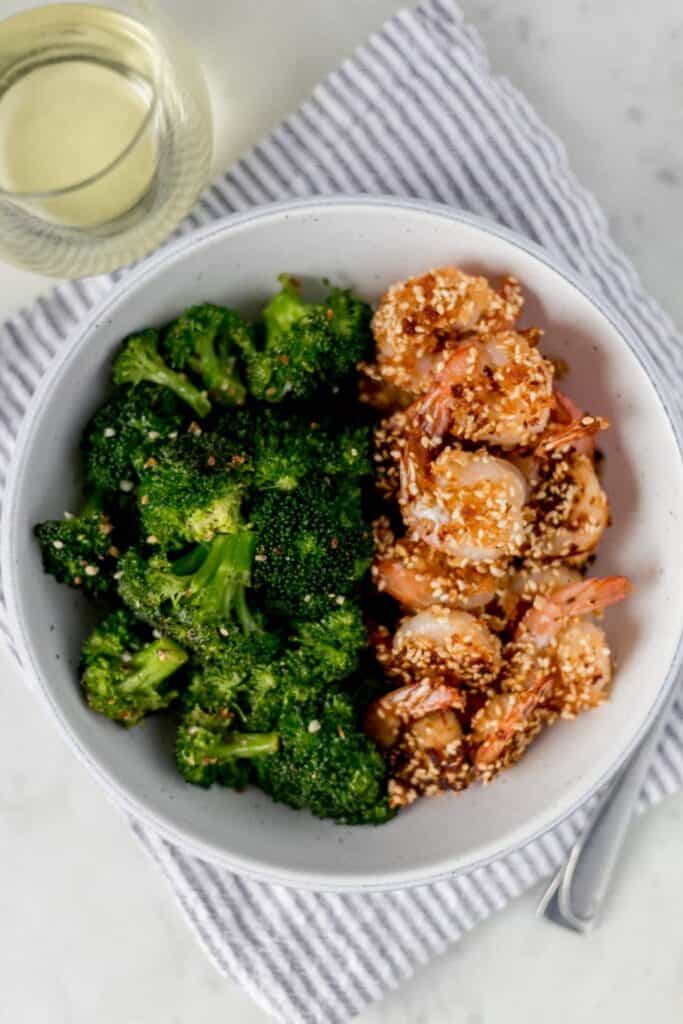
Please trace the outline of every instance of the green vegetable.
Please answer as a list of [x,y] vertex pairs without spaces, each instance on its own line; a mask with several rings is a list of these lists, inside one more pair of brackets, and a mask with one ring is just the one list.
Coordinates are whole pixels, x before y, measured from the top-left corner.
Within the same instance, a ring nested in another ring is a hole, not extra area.
[[78,515],[64,514],[63,520],[49,520],[34,526],[34,533],[40,545],[45,572],[55,577],[58,582],[77,588],[93,596],[99,596],[112,589],[117,551],[112,546],[112,523],[103,511],[99,495],[91,495]]
[[278,752],[255,761],[253,767],[259,785],[276,800],[297,808],[309,808],[315,815],[351,824],[379,824],[393,817],[387,801],[386,782],[386,768],[382,755],[357,725],[355,709],[348,695],[339,688],[331,688],[324,694],[304,704],[296,699],[286,700],[277,721],[276,729],[280,742]]
[[279,402],[286,398],[309,398],[322,386],[331,387],[353,370],[357,363],[368,355],[371,344],[370,324],[371,308],[346,291],[332,289],[323,303],[307,304],[302,299],[298,283],[287,275],[280,275],[282,289],[266,307],[263,314],[262,337],[246,336],[239,341],[246,367],[248,387],[251,394],[260,401]]
[[190,307],[168,328],[163,339],[163,347],[171,366],[177,370],[190,370],[199,376],[212,399],[223,405],[239,405],[245,403],[246,389],[239,375],[238,361],[239,351],[251,345],[250,328],[238,313],[230,309],[208,304]]
[[195,704],[181,719],[176,738],[176,763],[179,771],[188,782],[206,787],[216,782],[235,788],[243,788],[249,780],[250,761],[277,753],[279,739],[276,733],[247,733],[231,730],[233,717],[226,709],[213,714],[204,711]]
[[144,536],[154,538],[153,542],[163,549],[176,549],[190,542],[210,541],[217,533],[236,532],[242,524],[241,507],[244,490],[244,476],[230,462],[221,439],[212,434],[202,434],[198,437],[188,433],[159,449],[153,458],[146,460],[139,470],[140,482],[138,493],[139,512]]
[[169,687],[169,681],[188,660],[186,652],[171,640],[164,637],[157,639],[126,610],[119,609],[108,616],[85,641],[82,654],[82,683],[91,709],[128,726],[135,725],[145,714],[167,707],[178,695],[178,691]]
[[172,435],[183,428],[183,415],[180,404],[173,393],[164,388],[153,385],[142,384],[134,388],[126,386],[117,388],[111,397],[95,414],[86,428],[81,447],[86,482],[94,489],[104,493],[131,490],[136,477],[135,464],[141,463]]
[[80,443],[88,499],[79,515],[35,526],[47,572],[101,601],[108,614],[82,645],[81,681],[90,708],[128,726],[177,702],[176,767],[193,785],[242,787],[254,782],[278,801],[347,823],[378,823],[389,819],[385,759],[361,729],[365,707],[384,682],[374,679],[360,601],[372,553],[371,533],[365,512],[365,481],[373,474],[369,414],[356,404],[354,368],[371,347],[370,308],[347,291],[331,288],[323,302],[305,303],[293,278],[281,276],[282,287],[253,325],[232,310],[207,303],[189,308],[162,332],[145,329],[126,338],[112,368],[112,395],[93,416]]
[[289,403],[283,406],[253,405],[247,408],[219,413],[213,427],[231,447],[235,457],[243,459],[256,489],[292,490],[306,475],[317,474],[347,477],[351,479],[368,476],[372,473],[370,428],[364,424],[347,423],[332,415],[325,415],[307,408]]
[[193,385],[185,374],[173,370],[165,363],[158,350],[158,332],[150,328],[127,338],[113,365],[113,381],[116,386],[129,385],[136,386],[146,382],[156,384],[169,389],[180,399],[189,405],[201,419],[211,411],[211,404],[206,394]]
[[[170,635],[181,636],[194,627],[212,626],[228,628],[234,625],[243,633],[260,632],[260,619],[249,609],[246,593],[249,583],[255,544],[255,535],[246,531],[234,534],[217,535],[214,540],[174,563],[164,554],[157,554],[146,560],[135,551],[128,551],[119,562],[119,592],[122,599],[140,619]],[[193,571],[185,572],[188,562]]]
[[254,585],[259,589],[265,604],[272,612],[296,618],[316,619],[354,593],[369,567],[372,555],[372,535],[363,518],[359,491],[351,485],[337,486],[327,478],[306,477],[295,490],[283,493],[265,492],[255,498],[252,510],[252,522],[257,538],[253,577]]

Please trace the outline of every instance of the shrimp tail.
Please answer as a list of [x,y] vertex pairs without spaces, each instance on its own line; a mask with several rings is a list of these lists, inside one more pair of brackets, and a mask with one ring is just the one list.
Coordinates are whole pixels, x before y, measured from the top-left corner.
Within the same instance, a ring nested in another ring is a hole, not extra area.
[[550,695],[552,688],[552,679],[544,674],[539,676],[524,692],[519,695],[512,707],[499,723],[497,727],[476,749],[473,755],[473,763],[476,770],[484,773],[499,760],[516,733],[524,731],[532,714]]
[[633,589],[629,580],[621,575],[609,577],[586,579],[568,585],[544,596],[538,596],[529,610],[520,622],[519,634],[533,637],[536,646],[543,646],[555,636],[562,625],[568,618],[599,612],[610,605],[624,599]]
[[404,686],[390,692],[370,704],[365,716],[364,727],[365,733],[382,747],[390,746],[390,739],[395,723],[407,724],[432,712],[464,707],[462,693],[453,687],[443,684],[433,686],[427,681]]
[[451,425],[453,413],[453,400],[458,398],[457,392],[467,380],[472,378],[478,368],[480,354],[477,345],[471,342],[464,342],[451,353],[443,366],[436,375],[433,386],[427,394],[416,403],[416,418],[422,434],[436,444],[442,441]]
[[504,310],[503,325],[508,326],[513,325],[520,315],[524,304],[524,300],[520,283],[518,279],[512,275],[506,275],[503,280],[499,290],[499,294],[504,304]]
[[[535,453],[540,456],[565,448],[572,447],[578,450],[584,450],[585,446],[581,446],[580,442],[593,437],[598,433],[609,428],[609,422],[606,418],[587,415],[582,415],[579,419],[573,420],[561,429],[555,429],[540,442],[535,449]],[[591,455],[593,446],[591,445]]]
[[633,591],[633,586],[627,577],[615,575],[599,578],[587,579],[567,586],[551,594],[548,600],[561,610],[563,617],[570,617],[599,612],[607,607],[624,599]]

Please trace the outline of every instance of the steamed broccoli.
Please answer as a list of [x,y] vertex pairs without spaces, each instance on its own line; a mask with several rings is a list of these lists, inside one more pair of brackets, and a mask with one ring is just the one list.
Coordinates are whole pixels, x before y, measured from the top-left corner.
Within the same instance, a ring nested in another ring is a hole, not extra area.
[[218,533],[228,533],[238,530],[242,522],[240,513],[244,484],[239,468],[231,464],[221,439],[211,434],[194,435],[187,434],[157,450],[153,458],[146,460],[139,470],[138,506],[144,535],[163,549],[176,549],[189,542],[209,541]]
[[297,661],[300,672],[323,686],[349,676],[357,669],[360,653],[367,645],[367,634],[360,608],[350,602],[346,602],[343,607],[335,607],[316,622],[304,621],[296,624],[291,639],[293,649],[289,656],[290,662]]
[[316,619],[352,594],[368,569],[372,555],[371,531],[363,519],[359,494],[352,486],[339,487],[327,478],[306,477],[293,492],[266,492],[256,497],[252,509],[252,524],[257,537],[253,576],[254,586],[259,588],[266,606],[273,612],[294,618]]
[[239,342],[246,367],[249,391],[256,399],[279,403],[284,397],[303,398],[311,396],[321,385],[333,386],[367,355],[371,344],[370,324],[371,311],[369,306],[346,291],[333,288],[321,304],[308,304],[301,298],[298,281],[286,275],[280,275],[282,289],[266,307],[263,314],[262,335],[260,339],[248,334]]
[[34,533],[41,548],[44,570],[56,578],[58,582],[80,589],[94,596],[99,596],[111,589],[118,553],[112,542],[112,523],[103,511],[99,495],[92,495],[86,502],[81,512],[77,516],[65,512],[63,520],[49,520],[34,526]]
[[243,634],[261,633],[259,617],[249,609],[246,597],[255,545],[255,536],[246,530],[235,534],[219,534],[209,543],[198,546],[173,563],[165,554],[155,554],[147,561],[135,551],[128,551],[119,561],[119,593],[124,602],[142,620],[183,642],[197,629],[198,643],[206,640],[202,627],[216,627],[228,632],[233,626]]
[[124,340],[112,367],[113,393],[88,424],[81,445],[88,500],[80,516],[36,526],[46,571],[115,607],[83,643],[81,681],[90,708],[128,726],[178,700],[179,714],[175,752],[177,769],[189,783],[241,787],[253,781],[276,800],[346,823],[378,823],[390,819],[384,758],[362,729],[363,709],[384,681],[369,680],[367,637],[360,604],[373,547],[365,504],[373,499],[365,480],[373,474],[369,415],[356,405],[354,368],[371,347],[370,308],[348,291],[332,288],[321,302],[305,303],[296,280],[283,274],[280,289],[256,323],[247,323],[235,311],[208,303],[189,308],[163,330],[143,329]]
[[[228,708],[234,704],[236,690],[228,683],[223,691],[217,678],[210,686],[205,675],[194,679],[184,701],[188,707],[179,730],[176,750],[179,769],[187,780],[205,786],[217,781],[240,789],[252,777],[273,798],[297,808],[308,807],[314,814],[348,823],[380,823],[392,817],[386,798],[386,767],[379,751],[360,729],[351,697],[338,687],[328,689],[321,680],[307,674],[307,668],[293,651],[291,656],[263,666],[251,676],[248,686],[252,710],[246,717],[236,705],[236,714]],[[247,734],[229,731],[238,716],[246,721]]]
[[234,716],[225,708],[213,713],[204,711],[200,706],[195,704],[183,715],[178,729],[176,741],[176,763],[179,771],[188,782],[206,787],[216,782],[235,788],[243,788],[249,780],[250,766],[263,756],[276,754],[280,738],[274,733],[245,733],[231,730]]
[[162,345],[171,366],[176,370],[190,370],[199,376],[212,399],[223,405],[242,405],[246,397],[246,389],[240,377],[238,367],[239,350],[250,345],[250,328],[236,311],[207,303],[187,309],[164,333]]
[[141,384],[138,388],[118,387],[110,398],[95,414],[86,428],[81,445],[86,482],[94,489],[104,492],[131,491],[135,480],[134,461],[144,461],[156,447],[182,428],[183,419],[180,404],[174,394],[165,388],[154,385]]
[[134,725],[147,713],[167,707],[178,695],[179,691],[169,688],[169,680],[187,661],[189,655],[169,638],[156,639],[126,609],[119,609],[109,615],[84,642],[82,654],[82,682],[88,703],[92,709],[128,726]]
[[326,693],[304,703],[297,699],[286,700],[278,718],[275,729],[280,741],[277,753],[254,760],[253,767],[258,784],[276,800],[297,808],[307,807],[317,816],[352,824],[377,824],[387,821],[392,815],[387,799],[385,762],[379,751],[358,726],[356,711],[348,695],[339,688],[331,688]]
[[309,700],[312,694],[321,692],[329,683],[345,678],[357,669],[361,651],[367,642],[360,609],[350,606],[330,612],[318,623],[298,623],[286,642],[281,634],[270,631],[251,638],[249,644],[237,644],[231,630],[217,645],[207,644],[202,651],[203,666],[194,673],[187,691],[189,701],[197,701],[211,710],[228,705],[237,709],[240,716],[250,729],[259,731],[272,729],[285,699]]
[[345,423],[330,414],[323,415],[300,406],[287,404],[279,407],[256,406],[219,413],[213,427],[232,447],[235,457],[244,460],[254,486],[257,490],[292,490],[306,475],[317,474],[358,478],[371,474],[370,429],[365,424]]
[[189,405],[201,419],[211,411],[211,404],[206,394],[193,385],[185,374],[173,370],[165,363],[158,350],[158,332],[152,329],[148,329],[127,338],[113,365],[113,380],[115,385],[129,385],[136,386],[146,382],[156,384],[167,388]]

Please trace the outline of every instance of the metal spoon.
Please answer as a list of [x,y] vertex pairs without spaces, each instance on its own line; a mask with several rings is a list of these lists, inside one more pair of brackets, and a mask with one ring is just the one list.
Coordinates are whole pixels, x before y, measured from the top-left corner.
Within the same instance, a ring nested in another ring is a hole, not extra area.
[[592,819],[581,837],[573,846],[566,864],[559,870],[548,887],[538,907],[537,913],[566,928],[582,933],[590,931],[598,921],[642,786],[666,727],[670,712],[680,693],[680,679],[673,685],[650,731],[622,770],[604,792]]

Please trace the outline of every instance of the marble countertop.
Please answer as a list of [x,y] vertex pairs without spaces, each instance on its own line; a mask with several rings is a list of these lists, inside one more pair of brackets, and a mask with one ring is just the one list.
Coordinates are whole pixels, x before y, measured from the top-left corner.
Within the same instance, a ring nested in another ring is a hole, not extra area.
[[[169,891],[138,845],[120,812],[108,803],[25,686],[10,659],[0,651],[4,701],[0,723],[0,953],[0,1004],[3,1020],[26,1024],[205,1024],[219,1020],[258,1024],[268,1019],[237,987],[214,972],[176,908]],[[606,2],[602,0],[461,0],[466,13],[485,38],[494,66],[516,83],[565,142],[575,169],[602,203],[617,238],[636,263],[653,294],[683,323],[683,8],[674,0]],[[680,1020],[683,1007],[683,795],[670,799],[633,826],[602,928],[587,938],[572,935],[533,917],[538,892],[509,907],[360,1018],[358,1024],[532,1024],[588,1022],[639,1024],[645,1017],[666,1024]],[[394,0],[297,0],[293,3],[164,0],[203,57],[215,103],[217,137],[215,163],[217,171],[299,103],[316,81],[400,5]],[[49,280],[0,266],[0,316],[50,287]],[[0,17],[23,5],[0,0]]]

